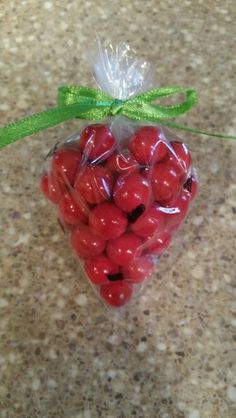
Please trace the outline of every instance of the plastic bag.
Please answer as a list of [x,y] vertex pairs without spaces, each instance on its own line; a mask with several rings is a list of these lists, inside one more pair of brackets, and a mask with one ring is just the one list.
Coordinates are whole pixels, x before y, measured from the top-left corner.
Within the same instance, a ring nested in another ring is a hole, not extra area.
[[[152,274],[154,267],[171,242],[173,235],[179,229],[189,210],[190,205],[196,194],[198,186],[198,181],[189,150],[177,137],[162,127],[142,122],[135,122],[123,117],[117,116],[98,123],[88,123],[81,132],[72,136],[55,148],[48,159],[47,171],[43,173],[40,182],[41,189],[46,198],[57,206],[59,220],[64,230],[68,231],[71,246],[82,263],[85,274],[103,302],[114,308],[119,308],[127,304],[140,289]],[[93,65],[95,78],[101,88],[113,97],[119,99],[130,98],[151,87],[152,72],[148,63],[137,58],[135,53],[125,43],[115,48],[103,49],[99,42],[97,52],[88,58]]]

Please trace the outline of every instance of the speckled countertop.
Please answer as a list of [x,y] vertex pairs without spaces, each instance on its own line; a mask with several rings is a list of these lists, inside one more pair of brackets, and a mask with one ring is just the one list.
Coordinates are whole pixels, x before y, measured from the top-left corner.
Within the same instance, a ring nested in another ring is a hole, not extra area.
[[[84,279],[51,210],[39,193],[38,178],[43,158],[54,144],[79,128],[78,122],[73,121],[21,141],[0,151],[1,198],[0,209],[1,244],[0,333],[0,418],[236,418],[236,291],[235,268],[236,186],[235,168],[236,160],[236,143],[185,135],[200,173],[201,189],[196,203],[168,258],[164,261],[136,304],[120,317],[109,317]],[[93,81],[82,57],[97,33],[106,41],[127,41],[154,64],[156,79],[159,85],[176,85],[194,86],[200,93],[199,107],[181,120],[190,126],[236,134],[235,101],[236,1],[142,1],[95,2],[71,0],[21,1],[2,0],[0,14],[1,25],[0,60],[0,111],[2,124],[54,105],[56,98],[56,86],[65,83],[92,85]]]

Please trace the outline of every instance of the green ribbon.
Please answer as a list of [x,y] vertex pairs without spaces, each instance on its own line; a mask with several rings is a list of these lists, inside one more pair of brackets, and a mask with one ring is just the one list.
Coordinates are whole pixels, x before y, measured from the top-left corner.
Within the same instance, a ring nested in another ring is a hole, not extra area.
[[[97,89],[79,86],[61,86],[58,90],[58,106],[54,108],[35,114],[0,128],[0,148],[27,136],[57,125],[64,122],[75,118],[91,120],[97,121],[110,116],[121,115],[133,120],[152,122],[171,127],[195,133],[227,139],[236,139],[236,137],[215,133],[211,133],[192,128],[169,121],[168,120],[188,112],[197,103],[197,94],[195,90],[191,88],[175,87],[166,87],[150,90],[133,98],[125,100],[114,99],[102,91]],[[182,102],[171,105],[160,105],[152,102],[175,95],[177,94],[184,94],[185,98]]]

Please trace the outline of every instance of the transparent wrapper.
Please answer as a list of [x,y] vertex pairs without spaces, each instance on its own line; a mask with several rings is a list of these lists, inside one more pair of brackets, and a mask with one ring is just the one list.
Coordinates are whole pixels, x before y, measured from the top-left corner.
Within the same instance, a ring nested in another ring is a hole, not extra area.
[[[47,168],[41,178],[41,189],[47,199],[56,205],[59,220],[63,229],[68,232],[71,246],[82,264],[85,275],[103,302],[113,308],[120,308],[130,302],[151,276],[158,261],[170,244],[173,236],[180,227],[186,216],[197,191],[198,181],[189,150],[181,140],[161,126],[140,122],[135,122],[118,115],[101,122],[94,121],[84,125],[82,130],[69,138],[54,149],[47,160]],[[115,49],[103,50],[99,42],[96,53],[88,58],[93,65],[95,77],[101,88],[114,98],[124,100],[150,88],[152,75],[149,64],[136,58],[135,53],[124,43]]]

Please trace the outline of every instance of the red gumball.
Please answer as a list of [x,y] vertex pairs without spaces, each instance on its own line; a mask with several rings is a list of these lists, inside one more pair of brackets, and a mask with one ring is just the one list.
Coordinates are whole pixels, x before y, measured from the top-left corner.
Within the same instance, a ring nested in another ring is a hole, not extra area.
[[107,248],[107,254],[110,260],[117,264],[121,266],[127,265],[128,263],[132,262],[134,258],[140,254],[142,242],[141,238],[134,234],[130,232],[131,233],[126,233],[119,237],[113,240],[108,241]]
[[165,219],[165,215],[161,210],[160,206],[156,203],[153,203],[151,207],[138,217],[138,219],[133,223],[131,223],[131,230],[138,235],[142,237],[147,237],[152,236],[152,235],[161,231],[164,225]]
[[68,223],[61,217],[60,213],[58,213],[58,223],[65,234],[66,231],[71,232],[76,228],[76,225]]
[[111,282],[107,284],[102,285],[100,291],[101,298],[113,307],[119,307],[123,306],[127,303],[128,303],[131,298],[133,292],[132,285],[129,283],[123,280],[116,280],[118,281]]
[[116,204],[120,209],[126,212],[132,212],[136,208],[141,205],[147,206],[150,200],[150,191],[149,182],[141,174],[137,173],[131,173],[126,176],[124,175],[119,176],[117,180],[114,188],[113,197]]
[[[177,229],[186,216],[188,211],[191,199],[191,194],[186,190],[182,190],[181,194],[176,198],[169,201],[165,203],[166,213],[166,227],[169,231],[173,231]],[[164,208],[163,206],[163,210],[165,210]]]
[[164,231],[155,239],[153,238],[147,241],[145,248],[145,253],[146,253],[158,256],[160,255],[167,249],[171,242],[172,237],[170,233],[166,231]]
[[93,257],[86,260],[84,266],[85,273],[87,274],[89,279],[93,284],[97,285],[101,285],[107,283],[109,283],[109,276],[115,275],[119,273],[119,267],[105,256],[103,255],[98,255],[100,256]]
[[76,225],[81,222],[86,222],[88,218],[88,209],[85,204],[85,203],[81,201],[77,201],[73,195],[69,193],[65,193],[62,197],[59,203],[59,212],[60,218],[64,220],[67,223],[74,225]]
[[75,183],[75,189],[85,201],[91,204],[97,204],[105,201],[111,198],[113,182],[113,178],[111,172],[103,166],[98,165],[96,166],[87,166],[83,171],[79,172],[76,178]]
[[142,257],[135,258],[133,262],[132,262],[126,266],[123,267],[121,271],[123,275],[124,279],[125,279],[133,283],[140,283],[144,281],[146,279],[152,275],[154,265],[152,260],[151,257],[146,256],[142,256]]
[[103,239],[92,232],[91,231],[88,226],[84,225],[85,224],[80,224],[72,233],[70,238],[71,244],[73,248],[79,257],[83,258],[87,258],[99,255],[105,250],[106,243],[105,239]]
[[89,218],[89,224],[91,231],[104,238],[108,240],[117,238],[122,235],[125,231],[128,222],[125,213],[120,210],[115,204],[106,202],[96,206],[91,212]]
[[126,152],[129,150],[125,150],[121,152],[123,153],[117,153],[110,156],[106,163],[106,166],[112,173],[117,174],[125,174],[133,172],[138,172],[139,168],[139,165],[137,161],[131,156],[129,152]]
[[190,174],[192,175],[188,178],[183,187],[184,187],[185,190],[189,191],[189,192],[191,195],[191,199],[192,201],[195,197],[198,191],[198,179],[196,175],[194,174]]
[[80,164],[82,156],[78,149],[70,148],[62,148],[55,152],[52,159],[52,175],[55,180],[60,184],[61,182],[67,185],[73,186],[76,174]]
[[54,181],[51,174],[47,175],[49,174],[44,173],[41,177],[40,182],[40,187],[41,191],[48,200],[55,204],[58,204],[61,198],[62,194],[58,184],[56,181]]
[[154,165],[151,171],[151,180],[153,192],[155,200],[160,201],[165,201],[170,199],[177,194],[180,188],[179,180],[177,175],[173,168],[167,164],[162,163],[158,163]]
[[104,160],[108,158],[115,149],[115,139],[107,125],[98,124],[94,124],[86,127],[82,132],[80,138],[80,149],[87,157],[90,161],[94,161],[100,159]]
[[169,166],[171,166],[179,177],[181,182],[183,183],[186,179],[190,168],[192,163],[192,160],[191,155],[187,147],[184,143],[177,141],[171,141],[170,144],[167,155],[163,161],[165,163]]
[[141,128],[131,137],[129,147],[131,153],[139,163],[144,165],[160,161],[164,158],[167,152],[167,147],[166,143],[163,139],[161,129],[157,127],[151,126],[147,126]]

